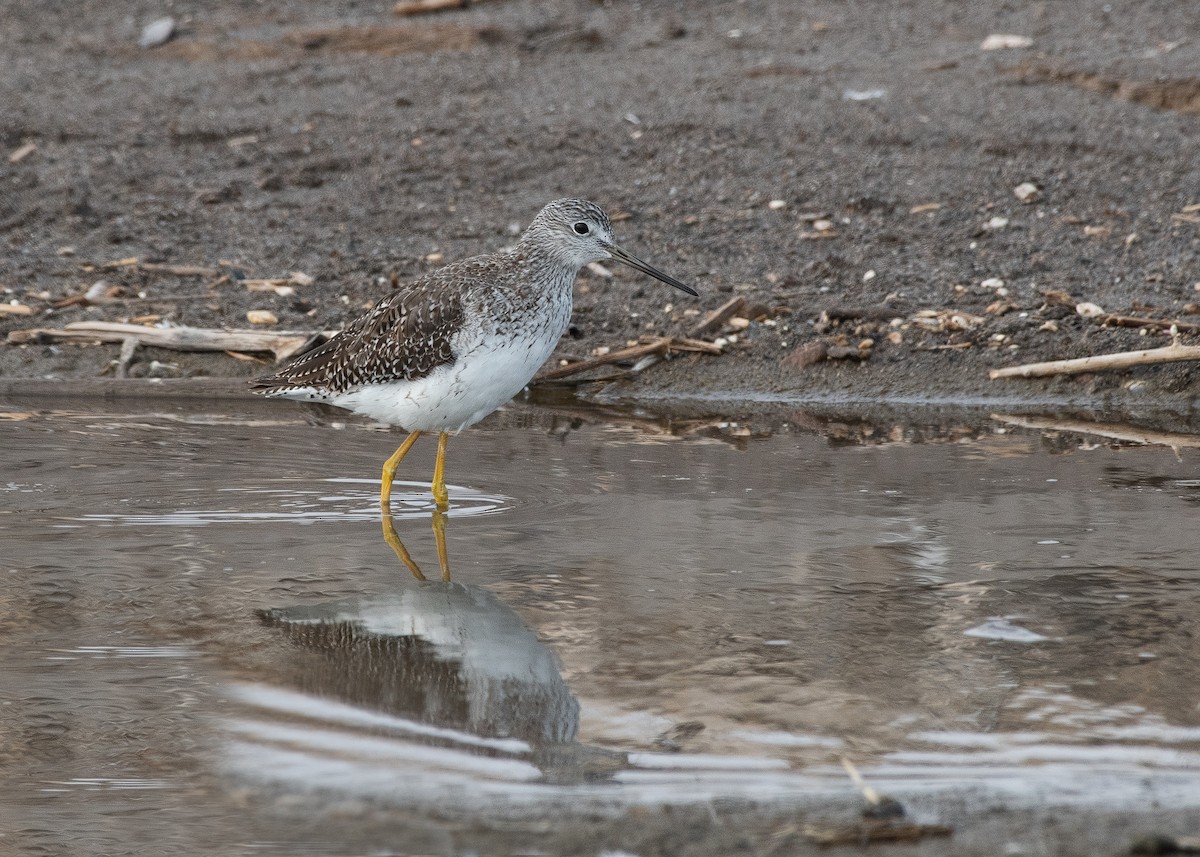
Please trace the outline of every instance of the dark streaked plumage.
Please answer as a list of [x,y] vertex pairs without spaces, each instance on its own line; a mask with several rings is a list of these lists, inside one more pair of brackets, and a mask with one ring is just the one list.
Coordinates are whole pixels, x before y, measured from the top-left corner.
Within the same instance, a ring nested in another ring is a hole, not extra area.
[[271,396],[298,388],[314,388],[327,394],[344,393],[368,384],[396,380],[410,381],[425,377],[436,368],[454,362],[451,338],[463,321],[463,301],[456,269],[465,264],[444,269],[395,291],[383,298],[366,314],[356,319],[332,339],[302,355],[279,373],[253,381],[253,388]]
[[[472,258],[443,268],[389,294],[330,341],[301,356],[278,373],[253,382],[254,388],[269,396],[326,402],[414,432],[441,431],[434,491],[440,509],[446,502],[444,484],[439,484],[447,432],[457,431],[478,421],[516,394],[543,364],[570,322],[573,283],[580,269],[591,262],[614,258],[695,296],[696,291],[614,245],[609,219],[599,207],[583,200],[564,199],[545,205],[512,250]],[[411,444],[412,438],[385,464],[382,500],[386,506],[396,465]]]

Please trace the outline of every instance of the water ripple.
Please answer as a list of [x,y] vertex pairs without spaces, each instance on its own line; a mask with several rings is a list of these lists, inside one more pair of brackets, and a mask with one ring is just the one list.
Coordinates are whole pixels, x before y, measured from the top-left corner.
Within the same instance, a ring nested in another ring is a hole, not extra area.
[[[335,492],[306,488],[253,485],[221,488],[218,493],[232,502],[215,508],[183,508],[164,512],[94,513],[66,519],[70,521],[113,526],[169,526],[192,527],[213,524],[283,522],[306,525],[320,523],[373,521],[379,519],[378,480],[343,478],[320,480],[327,483],[345,487]],[[451,507],[448,513],[450,517],[470,517],[497,514],[511,508],[512,500],[504,495],[489,495],[466,487],[449,485]],[[427,518],[435,507],[426,483],[397,481],[392,496],[392,513],[395,520]]]

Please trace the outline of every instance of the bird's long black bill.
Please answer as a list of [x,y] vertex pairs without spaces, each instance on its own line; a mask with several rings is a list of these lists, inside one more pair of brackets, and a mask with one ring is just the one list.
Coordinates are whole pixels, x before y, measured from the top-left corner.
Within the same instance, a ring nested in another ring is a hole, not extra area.
[[667,284],[694,296],[699,296],[698,292],[693,288],[655,268],[615,245],[608,245],[607,249],[613,258],[649,275]]

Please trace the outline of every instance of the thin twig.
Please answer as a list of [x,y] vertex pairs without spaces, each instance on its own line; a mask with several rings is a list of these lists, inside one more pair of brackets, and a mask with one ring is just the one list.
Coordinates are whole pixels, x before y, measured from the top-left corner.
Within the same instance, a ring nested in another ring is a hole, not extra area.
[[745,298],[741,296],[735,296],[707,315],[687,332],[687,336],[693,338],[698,337],[715,329],[742,310],[745,305]]
[[1027,364],[990,370],[989,379],[1016,377],[1028,378],[1128,368],[1133,366],[1185,361],[1200,361],[1200,346],[1188,346],[1174,344],[1165,347],[1072,359]]
[[402,0],[393,6],[393,14],[399,16],[408,16],[465,8],[470,4],[471,0]]
[[653,354],[665,354],[672,350],[681,351],[691,351],[712,354],[722,354],[721,348],[713,343],[687,338],[678,339],[671,337],[655,337],[646,342],[595,357],[577,361],[547,371],[538,376],[535,380],[540,381],[556,380],[603,366],[627,360],[634,360]]
[[1158,319],[1110,314],[1097,319],[1102,325],[1139,328],[1148,327],[1165,330],[1175,327],[1179,332],[1191,332],[1200,331],[1200,324],[1168,319]]
[[659,337],[647,343],[615,351],[596,357],[576,362],[550,370],[542,374],[538,380],[551,380],[565,377],[599,367],[626,360],[639,358],[649,354],[655,353],[665,348],[670,341],[670,337]]
[[192,265],[178,265],[143,262],[138,265],[138,269],[148,273],[163,274],[184,277],[203,277],[216,276],[220,273],[218,269],[213,267]]

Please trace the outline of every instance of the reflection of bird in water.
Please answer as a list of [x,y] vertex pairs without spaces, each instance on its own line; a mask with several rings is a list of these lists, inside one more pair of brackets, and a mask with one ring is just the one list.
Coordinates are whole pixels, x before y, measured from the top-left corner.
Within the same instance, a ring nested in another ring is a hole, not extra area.
[[483,587],[452,583],[410,581],[394,593],[307,606],[260,611],[263,622],[282,629],[293,643],[321,656],[317,659],[290,660],[284,668],[296,670],[290,680],[305,690],[383,712],[441,726],[461,729],[486,737],[515,737],[535,745],[568,743],[576,737],[580,707],[561,676],[557,658],[507,605]]
[[330,341],[304,354],[279,372],[254,383],[265,395],[328,403],[410,431],[410,435],[382,467],[381,505],[387,510],[396,468],[422,432],[440,433],[432,490],[439,511],[449,508],[443,470],[449,433],[475,424],[518,393],[547,359],[570,322],[574,279],[587,263],[615,259],[690,294],[698,292],[619,248],[613,241],[610,219],[596,204],[576,199],[561,199],[544,206],[512,250],[467,259],[448,266],[390,293]]
[[[385,509],[382,526],[389,544],[416,579],[403,579],[387,594],[299,607],[262,610],[258,614],[265,624],[282,629],[290,641],[315,657],[287,657],[280,671],[283,681],[311,695],[334,699],[441,729],[462,730],[487,739],[518,739],[528,743],[532,761],[546,781],[565,783],[605,781],[627,764],[625,754],[575,742],[580,716],[579,705],[562,678],[557,656],[527,627],[517,613],[483,586],[450,583],[444,536],[445,514],[433,513],[443,580],[428,582],[400,540],[390,515]],[[277,700],[286,708],[286,694]]]
[[[381,521],[385,541],[422,587],[411,585],[384,606],[375,600],[355,625],[376,637],[390,637],[397,632],[414,642],[406,648],[409,660],[425,649],[433,653],[433,663],[455,663],[455,675],[465,680],[472,723],[478,718],[480,708],[529,695],[519,692],[522,685],[536,686],[570,702],[572,726],[553,740],[559,744],[573,739],[578,723],[578,705],[561,678],[555,657],[511,609],[482,586],[452,584],[445,536],[446,514],[439,509],[433,511],[432,521],[442,580],[441,584],[430,583],[401,540],[388,507],[381,508]],[[496,734],[479,730],[464,722],[463,726],[483,735]],[[350,614],[339,612],[339,622],[346,623]],[[531,695],[537,699],[545,695],[540,689]]]
[[[399,559],[417,580],[423,581],[427,579],[417,563],[412,558],[396,531],[394,521],[388,508],[381,508],[381,521],[385,540]],[[451,575],[448,558],[445,533],[446,515],[440,510],[434,510],[432,520],[442,581],[451,581]]]

